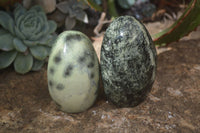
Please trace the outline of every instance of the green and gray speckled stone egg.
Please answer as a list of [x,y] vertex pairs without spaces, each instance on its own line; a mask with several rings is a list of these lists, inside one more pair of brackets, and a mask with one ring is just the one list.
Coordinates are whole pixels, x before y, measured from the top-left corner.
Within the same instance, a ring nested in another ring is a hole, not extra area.
[[156,50],[152,40],[148,32],[142,23],[141,23],[133,17],[129,16],[123,16],[114,20],[110,25],[106,31],[103,41],[101,52],[101,71],[104,88],[105,93],[108,99],[116,105],[120,107],[131,107],[137,105],[144,100],[146,96],[151,89],[155,79],[156,67]]
[[49,58],[48,69],[48,85],[50,94],[52,98],[60,107],[64,112],[75,113],[81,112],[86,110],[93,105],[97,96],[98,92],[99,72],[99,64],[97,56],[90,40],[83,33],[76,31],[66,31],[59,35],[56,41]]

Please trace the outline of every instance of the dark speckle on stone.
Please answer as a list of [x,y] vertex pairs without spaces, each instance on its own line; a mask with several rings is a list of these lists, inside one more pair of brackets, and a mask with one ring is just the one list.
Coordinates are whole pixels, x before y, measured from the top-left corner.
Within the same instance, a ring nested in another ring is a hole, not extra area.
[[50,74],[54,74],[55,71],[54,68],[50,68]]
[[51,86],[53,86],[53,83],[50,79],[49,84]]
[[56,89],[61,90],[65,89],[64,88],[64,85],[60,83],[56,86]]
[[89,56],[92,54],[88,51],[84,51],[84,56],[88,57]]
[[83,63],[85,61],[85,57],[83,56],[79,58],[78,61],[79,63]]
[[57,54],[54,58],[54,62],[57,64],[61,61],[61,57],[58,55]]
[[73,69],[73,66],[72,65],[68,65],[66,68],[65,72],[64,73],[64,77],[70,76],[71,73]]
[[80,41],[81,39],[81,35],[77,34],[73,35],[70,35],[66,36],[66,41],[70,41],[75,40]]
[[92,62],[90,62],[87,67],[90,68],[94,67],[94,63]]
[[91,73],[90,76],[91,79],[95,78],[94,77],[94,73]]

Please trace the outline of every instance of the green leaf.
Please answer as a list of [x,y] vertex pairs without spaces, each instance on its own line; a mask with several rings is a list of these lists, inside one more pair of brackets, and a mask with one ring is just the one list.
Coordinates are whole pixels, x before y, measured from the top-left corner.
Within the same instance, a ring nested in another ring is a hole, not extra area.
[[39,16],[37,17],[38,21],[37,26],[35,30],[35,34],[39,34],[41,31],[41,29],[43,25],[43,23],[40,23],[44,21],[42,20],[41,16]]
[[7,13],[3,11],[0,11],[0,24],[2,27],[10,32],[14,35],[15,34],[14,29],[14,22],[12,17]]
[[57,27],[57,25],[54,21],[50,20],[48,21],[49,29],[49,30],[47,34],[51,34],[51,33],[55,32],[55,31]]
[[102,0],[91,0],[94,1],[97,5],[101,5],[102,4]]
[[[42,37],[44,37],[42,36],[47,34],[49,33],[44,33],[48,31],[48,28],[45,32],[44,28],[40,30],[42,31],[40,32],[39,33],[34,35],[33,33],[32,37],[31,35],[29,39],[32,40],[36,41],[37,40]],[[43,25],[43,27],[47,27],[45,26]]]
[[69,12],[69,8],[66,8],[66,6],[67,6],[69,2],[67,1],[63,1],[65,2],[61,2],[57,4],[58,11],[59,9],[62,13],[67,14]]
[[102,7],[97,4],[92,0],[79,0],[82,1],[88,4],[89,6],[97,11],[101,11],[100,12],[103,10]]
[[16,36],[23,40],[26,39],[26,38],[20,30],[16,27],[15,28]]
[[39,11],[38,16],[40,19],[40,23],[48,21],[47,20],[47,18],[45,13],[44,12],[40,12]]
[[153,36],[155,45],[162,45],[162,46],[178,40],[183,37],[187,35],[197,27],[200,23],[200,0],[192,0],[189,5],[185,12],[183,14],[173,25],[159,33]]
[[50,35],[46,35],[48,36],[42,37],[39,41],[38,39],[37,44],[41,45],[45,45],[48,46],[50,44],[48,44],[52,38],[52,36]]
[[52,48],[50,47],[46,47],[47,52],[48,56],[50,55],[51,51]]
[[109,14],[114,17],[115,17],[119,16],[117,12],[116,5],[115,6],[115,1],[113,0],[108,0],[108,4]]
[[43,59],[43,61],[34,59],[34,60],[32,68],[33,71],[37,71],[41,69],[45,62]]
[[0,35],[0,50],[6,51],[10,51],[14,49],[13,42],[13,36],[9,33],[7,31],[7,33]]
[[50,29],[49,25],[47,21],[42,21],[44,22],[40,22],[42,27],[41,26],[40,32],[39,32],[32,37],[32,39],[37,38],[38,39],[44,36],[45,35],[49,34],[50,30]]
[[49,22],[45,21],[43,27],[42,28],[44,29],[41,29],[41,33],[44,33],[41,35],[50,34],[48,32],[50,31],[49,27],[50,28],[48,23]]
[[1,28],[0,29],[0,36],[7,33],[9,32]]
[[88,4],[80,0],[76,1],[75,2],[76,6],[82,9],[83,10],[87,9],[88,8]]
[[36,41],[23,40],[24,44],[29,47],[33,47],[38,45],[37,44]]
[[30,49],[31,53],[35,58],[39,60],[43,60],[48,56],[48,52],[46,48],[43,46],[34,46],[36,47],[31,47]]
[[26,9],[24,8],[19,4],[18,3],[14,11],[14,15],[15,21],[17,20],[19,16],[24,15],[26,13]]
[[43,8],[41,6],[37,5],[34,6],[30,8],[32,9],[29,10],[34,10],[38,12],[44,12]]
[[75,18],[70,18],[72,17],[67,16],[65,20],[65,26],[66,30],[70,30],[75,26],[76,22]]
[[123,9],[127,9],[134,5],[136,2],[135,0],[117,0],[118,3],[120,7],[125,8]]
[[39,45],[42,45],[51,47],[53,42],[54,42],[57,37],[57,35],[48,35],[44,37],[37,41],[38,46]]
[[33,10],[31,12],[30,10],[28,11],[27,12],[25,16],[21,21],[20,26],[18,27],[19,29],[27,39],[32,39],[30,38],[35,37],[34,33],[37,26],[37,12]]
[[21,24],[24,19],[26,15],[27,14],[23,14],[19,16],[18,16],[15,21],[15,25],[19,30],[21,25]]
[[80,10],[81,11],[77,13],[75,17],[78,18],[76,19],[85,23],[88,23],[88,19],[87,15],[84,11]]
[[8,67],[14,60],[17,54],[17,52],[15,51],[10,51],[8,52],[0,52],[0,69],[2,69]]
[[21,74],[24,74],[30,71],[32,67],[33,63],[33,58],[30,54],[26,55],[22,54],[23,53],[18,53],[16,58],[14,62],[14,65],[15,71]]
[[20,52],[25,52],[27,50],[27,46],[19,39],[18,38],[14,38],[13,43],[16,50]]

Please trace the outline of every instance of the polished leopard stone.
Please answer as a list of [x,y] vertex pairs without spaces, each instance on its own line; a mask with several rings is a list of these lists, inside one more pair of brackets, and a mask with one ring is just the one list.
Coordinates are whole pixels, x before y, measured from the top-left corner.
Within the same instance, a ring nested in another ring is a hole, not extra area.
[[116,105],[120,107],[131,107],[137,105],[144,100],[146,96],[151,89],[155,79],[156,67],[156,50],[152,40],[148,32],[142,23],[141,23],[133,17],[129,16],[123,16],[114,20],[107,29],[104,37],[102,46],[101,51],[101,62],[100,60],[101,71],[104,88],[105,93],[108,99]]
[[71,113],[76,113],[84,111],[93,105],[94,102],[97,97],[98,93],[99,71],[99,64],[97,56],[90,40],[83,33],[76,31],[66,31],[61,34],[58,37],[51,52],[48,64],[48,74],[47,72],[48,80],[48,85],[50,94],[52,98],[63,111]]

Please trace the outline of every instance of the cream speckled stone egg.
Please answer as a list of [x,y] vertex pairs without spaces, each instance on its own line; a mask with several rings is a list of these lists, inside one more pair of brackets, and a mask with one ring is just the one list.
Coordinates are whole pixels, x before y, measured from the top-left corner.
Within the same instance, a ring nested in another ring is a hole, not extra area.
[[99,64],[97,56],[90,40],[83,33],[76,31],[65,31],[59,35],[55,43],[49,58],[47,75],[48,77],[48,84],[49,92],[52,98],[60,107],[62,111],[70,113],[75,113],[82,112],[86,110],[93,105],[96,99],[98,94],[99,74]]

